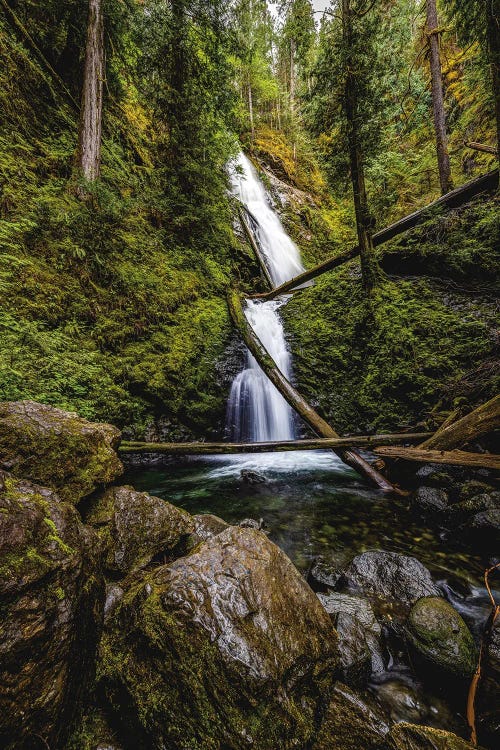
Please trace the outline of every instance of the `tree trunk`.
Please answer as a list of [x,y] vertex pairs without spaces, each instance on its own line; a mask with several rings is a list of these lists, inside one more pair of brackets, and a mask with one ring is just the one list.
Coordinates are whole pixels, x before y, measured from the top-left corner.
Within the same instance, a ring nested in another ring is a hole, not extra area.
[[500,469],[500,456],[495,454],[485,453],[480,454],[457,450],[448,451],[436,450],[432,450],[394,446],[376,447],[374,452],[385,458],[394,458],[423,463],[441,463],[451,465],[466,466],[482,468],[488,468],[496,470]]
[[253,99],[251,83],[249,81],[248,86],[248,97],[249,113],[251,129],[251,137],[253,143],[254,137],[254,127],[253,104]]
[[293,116],[295,104],[295,42],[292,38],[290,41],[290,84],[289,88],[290,96],[290,108]]
[[500,0],[487,0],[485,3],[486,8],[487,28],[487,33],[494,99],[497,136],[497,154],[500,155]]
[[97,179],[100,172],[102,129],[103,87],[105,71],[104,50],[104,25],[102,11],[102,0],[89,0],[86,52],[82,96],[80,129],[79,136],[79,167],[84,178],[90,182]]
[[350,165],[356,221],[363,285],[369,293],[376,284],[380,272],[376,260],[372,238],[372,224],[368,206],[359,128],[359,116],[356,86],[355,63],[352,57],[353,41],[352,16],[350,5],[350,0],[342,0],[343,45],[347,55],[346,59],[344,107],[347,123]]
[[460,419],[443,429],[439,429],[433,436],[417,447],[421,449],[428,449],[451,450],[462,446],[500,427],[500,395],[495,397]]
[[[429,218],[435,210],[444,208],[448,210],[463,205],[474,197],[484,192],[492,192],[498,189],[499,181],[499,170],[494,170],[458,188],[428,205],[381,230],[373,235],[372,240],[374,247],[378,247],[393,238],[413,228]],[[268,293],[252,295],[253,298],[271,299],[295,289],[322,274],[343,264],[356,257],[359,253],[359,247],[356,246],[304,272],[284,283]]]
[[448,150],[448,140],[446,130],[442,76],[439,45],[439,36],[436,0],[427,0],[427,32],[429,40],[430,52],[431,91],[432,97],[434,125],[436,140],[436,148],[441,190],[444,195],[453,188]]
[[423,438],[429,436],[429,433],[409,433],[407,434],[394,434],[366,436],[358,436],[342,438],[323,438],[299,440],[259,442],[249,443],[215,443],[203,442],[181,443],[155,443],[133,442],[124,441],[119,447],[119,451],[123,453],[157,453],[181,455],[196,455],[258,453],[273,451],[284,452],[306,450],[342,449],[354,447],[364,447],[370,449],[376,446],[396,443],[417,442]]
[[[289,404],[304,420],[318,436],[328,438],[338,438],[339,436],[333,429],[311,406],[293,386],[281,372],[247,321],[243,311],[239,294],[233,290],[228,297],[228,303],[233,322],[240,332],[247,346],[266,375]],[[352,450],[335,450],[341,459],[381,489],[387,492],[397,492],[396,488],[356,452]]]

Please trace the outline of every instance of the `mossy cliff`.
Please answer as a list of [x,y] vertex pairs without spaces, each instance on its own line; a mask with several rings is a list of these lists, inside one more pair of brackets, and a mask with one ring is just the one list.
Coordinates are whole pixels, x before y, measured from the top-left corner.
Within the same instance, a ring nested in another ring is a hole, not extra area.
[[294,373],[299,388],[341,432],[392,429],[425,421],[432,410],[439,414],[461,405],[470,406],[488,399],[498,390],[498,374],[495,293],[495,270],[498,266],[499,232],[497,201],[484,199],[446,217],[435,217],[418,229],[380,249],[381,264],[392,276],[385,276],[369,300],[362,289],[358,260],[318,278],[313,286],[294,296],[282,310],[294,358]]

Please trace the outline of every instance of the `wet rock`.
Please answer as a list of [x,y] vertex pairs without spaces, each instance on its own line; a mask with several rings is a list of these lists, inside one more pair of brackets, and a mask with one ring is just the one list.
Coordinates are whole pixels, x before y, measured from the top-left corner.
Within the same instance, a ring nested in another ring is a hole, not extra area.
[[433,724],[438,723],[440,727],[450,730],[454,730],[459,722],[447,703],[440,697],[429,694],[428,690],[423,688],[422,684],[414,681],[408,674],[395,676],[387,672],[382,682],[376,685],[376,694],[381,703],[390,716],[391,723],[406,722],[421,724]]
[[100,555],[98,538],[92,530],[82,524],[74,507],[61,501],[55,492],[28,482],[7,477],[0,492],[0,666],[0,746],[6,750],[32,749],[34,736],[42,737],[48,747],[62,747],[70,724],[93,675],[94,660],[104,601],[104,586],[100,572]]
[[63,500],[76,503],[102,485],[111,482],[122,473],[123,467],[115,451],[120,438],[120,432],[112,425],[91,423],[75,414],[31,401],[0,403],[0,467],[9,471],[14,475],[23,477],[56,490]]
[[132,487],[124,486],[111,488],[101,497],[96,499],[86,513],[84,520],[96,528],[106,547],[106,566],[109,570],[125,574],[149,563],[160,552],[170,553],[195,527],[194,519],[186,512],[159,498],[135,491]]
[[453,733],[425,726],[420,726],[403,723],[394,725],[391,730],[388,739],[388,746],[389,750],[473,750],[474,746]]
[[190,747],[225,747],[237,750],[251,746],[263,750],[298,748],[309,742],[315,727],[315,719],[333,682],[337,662],[336,635],[330,619],[315,596],[288,558],[258,530],[229,527],[197,548],[192,554],[146,574],[127,592],[108,625],[101,647],[100,680],[113,706],[131,722],[131,732],[145,733],[152,746],[180,750]]
[[416,509],[426,514],[437,513],[441,513],[447,509],[449,500],[448,493],[443,489],[425,486],[421,486],[416,491],[412,499],[412,506]]
[[241,520],[238,525],[243,528],[252,528],[258,530],[262,530],[265,525],[263,517],[259,519],[259,520],[249,518]]
[[250,470],[241,470],[240,475],[242,480],[250,485],[267,483],[266,477],[254,471]]
[[484,482],[473,479],[474,480],[469,480],[463,483],[460,489],[459,496],[459,501],[465,501],[475,497],[476,496],[482,494],[487,494],[494,491],[494,487]]
[[424,597],[414,604],[409,615],[407,625],[407,634],[409,642],[425,663],[431,666],[436,673],[442,671],[461,678],[471,678],[477,666],[477,651],[471,633],[459,613],[443,598],[433,597]]
[[334,687],[332,698],[315,741],[312,746],[312,750],[378,750],[386,750],[385,738],[389,730],[389,722],[384,712],[375,700],[367,694],[361,694],[355,693],[345,685],[339,684]]
[[369,602],[359,597],[332,592],[328,594],[319,593],[318,597],[328,613],[332,616],[339,640],[339,656],[341,672],[344,680],[351,685],[365,685],[371,674],[384,671],[384,662],[380,643],[381,633],[381,627],[377,620]]
[[355,590],[359,590],[366,594],[372,594],[383,599],[394,600],[405,605],[411,605],[420,598],[426,596],[439,596],[440,592],[433,582],[429,572],[416,558],[382,550],[372,550],[361,554],[354,558],[343,574],[343,579],[348,587]]
[[217,535],[230,526],[223,519],[211,514],[201,514],[199,515],[195,515],[193,518],[195,524],[194,533],[203,541]]
[[500,507],[500,499],[494,498],[496,493],[488,494],[482,493],[465,500],[463,500],[453,505],[450,509],[453,515],[457,517],[466,517],[481,512],[495,509]]
[[479,738],[480,742],[493,747],[500,745],[500,616],[497,617],[491,629],[486,643],[485,654],[482,665],[482,678],[480,682],[476,700],[476,712]]
[[418,482],[429,487],[439,487],[450,488],[455,486],[456,478],[451,471],[445,471],[442,465],[438,464],[425,464],[417,471],[415,475]]
[[331,553],[328,557],[320,556],[316,557],[312,564],[308,574],[308,581],[312,587],[319,585],[334,588],[342,577],[343,571],[350,558],[343,551],[338,553]]

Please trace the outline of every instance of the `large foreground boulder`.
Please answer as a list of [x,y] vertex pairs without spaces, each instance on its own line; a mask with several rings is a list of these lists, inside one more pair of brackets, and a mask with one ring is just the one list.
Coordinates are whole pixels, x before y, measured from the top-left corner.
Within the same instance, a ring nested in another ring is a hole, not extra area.
[[148,564],[154,556],[163,553],[167,556],[195,527],[194,519],[186,512],[159,498],[135,491],[132,487],[112,487],[103,496],[96,499],[85,516],[86,522],[96,527],[106,549],[106,567],[111,571],[124,574]]
[[120,438],[120,431],[111,425],[91,423],[76,414],[31,401],[0,402],[0,469],[7,470],[16,476],[26,478],[57,491],[62,500],[75,503],[103,484],[110,483],[123,472],[123,467],[115,451]]
[[500,615],[497,615],[489,633],[485,646],[485,651],[482,666],[482,678],[480,682],[476,702],[476,710],[479,739],[486,745],[493,747],[500,747]]
[[303,747],[315,733],[317,717],[332,686],[337,663],[336,634],[327,613],[285,554],[260,531],[232,526],[198,546],[193,553],[136,579],[111,616],[101,645],[100,682],[110,702],[129,723],[129,731],[136,748],[202,749],[207,750],[254,748],[269,750]]
[[62,502],[52,490],[0,474],[0,747],[10,750],[29,750],[43,746],[61,748],[81,699],[92,676],[104,597],[104,587],[99,571],[99,546],[96,534],[82,524],[73,506]]

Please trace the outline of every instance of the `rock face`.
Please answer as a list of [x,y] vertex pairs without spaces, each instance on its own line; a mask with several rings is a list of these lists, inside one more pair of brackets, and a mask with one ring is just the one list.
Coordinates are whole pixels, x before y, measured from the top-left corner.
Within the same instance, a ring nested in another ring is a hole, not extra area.
[[338,683],[334,689],[332,697],[316,739],[311,750],[386,750],[385,737],[389,730],[389,722],[382,710],[371,697],[358,695],[344,685]]
[[369,602],[359,597],[332,592],[328,594],[319,593],[318,597],[328,613],[332,616],[339,640],[339,659],[343,677],[347,683],[353,685],[364,684],[374,672],[380,672],[384,670],[384,663],[380,644],[381,632],[381,627],[377,620]]
[[132,487],[125,486],[112,488],[94,502],[85,517],[86,522],[96,527],[105,545],[106,551],[106,566],[110,570],[125,574],[146,565],[158,553],[171,551],[185,537],[195,529],[194,519],[186,512],[159,498],[135,491]]
[[104,586],[99,571],[99,547],[97,535],[82,524],[73,506],[62,502],[52,490],[4,475],[0,475],[0,655],[0,747],[10,750],[32,749],[34,735],[43,739],[42,746],[61,747],[73,715],[93,673],[94,659],[104,600]]
[[379,550],[372,550],[356,556],[345,570],[343,577],[348,587],[355,590],[359,590],[367,594],[372,594],[381,598],[393,600],[407,605],[411,605],[423,596],[439,596],[440,592],[433,582],[428,570],[415,558],[396,553]]
[[75,503],[103,484],[112,482],[124,470],[114,450],[119,441],[120,432],[110,425],[91,423],[70,412],[29,401],[0,403],[0,467],[17,476],[25,478],[56,490],[64,501]]
[[410,612],[407,624],[407,631],[409,642],[417,652],[426,662],[439,671],[443,670],[452,675],[463,678],[471,678],[477,666],[477,654],[471,633],[460,615],[446,600],[436,597],[424,597],[415,603]]
[[412,501],[412,504],[416,509],[425,514],[430,513],[441,513],[447,509],[449,500],[447,492],[445,490],[438,488],[425,486],[421,486],[416,491]]
[[390,732],[388,746],[389,750],[473,750],[474,746],[452,733],[424,726],[401,723],[395,725]]
[[131,734],[154,739],[154,747],[167,747],[172,750],[203,748],[207,750],[254,748],[269,750],[302,747],[313,736],[315,719],[332,684],[337,661],[336,634],[327,613],[287,557],[258,530],[230,527],[199,546],[193,553],[142,577],[125,596],[110,620],[101,647],[100,680],[113,705],[129,718]]
[[479,740],[492,747],[497,747],[500,743],[500,616],[497,616],[490,633],[486,646],[486,651],[482,666],[483,674],[479,687],[477,699],[477,713]]

